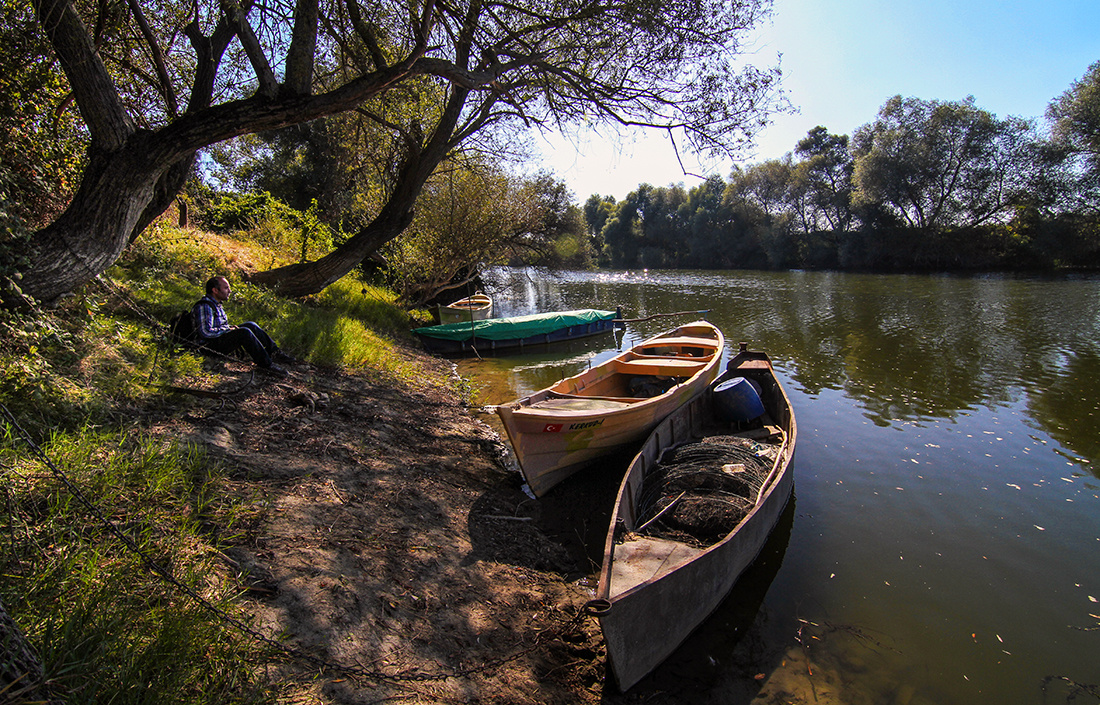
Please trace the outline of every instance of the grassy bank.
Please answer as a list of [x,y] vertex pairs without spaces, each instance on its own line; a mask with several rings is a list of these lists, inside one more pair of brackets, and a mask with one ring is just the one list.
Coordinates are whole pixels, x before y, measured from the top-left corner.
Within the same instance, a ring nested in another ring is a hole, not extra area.
[[[161,226],[149,230],[116,266],[54,309],[0,314],[0,399],[5,411],[0,421],[0,475],[5,497],[0,509],[0,540],[3,544],[0,601],[39,654],[53,692],[72,703],[271,702],[279,693],[256,666],[274,658],[268,647],[227,626],[227,620],[246,620],[235,603],[235,587],[221,576],[218,547],[249,522],[258,509],[248,499],[228,490],[225,469],[196,448],[172,439],[171,433],[153,435],[143,426],[148,410],[196,403],[165,392],[172,385],[199,387],[215,382],[220,370],[200,356],[167,346],[163,328],[173,313],[188,308],[202,293],[202,283],[213,274],[228,274],[236,296],[227,309],[232,321],[257,320],[286,350],[317,367],[355,370],[400,387],[423,373],[397,351],[410,326],[409,315],[394,304],[394,294],[349,277],[306,301],[289,301],[246,283],[245,274],[286,261],[285,255],[251,242]],[[0,682],[0,701],[19,692],[19,685],[5,692]]]

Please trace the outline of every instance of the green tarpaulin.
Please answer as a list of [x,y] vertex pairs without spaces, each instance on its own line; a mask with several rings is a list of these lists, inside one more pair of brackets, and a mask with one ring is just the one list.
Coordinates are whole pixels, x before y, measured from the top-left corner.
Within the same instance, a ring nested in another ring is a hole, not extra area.
[[595,321],[615,319],[616,312],[587,309],[472,321],[418,328],[413,331],[419,335],[443,340],[464,341],[474,337],[487,340],[507,340],[547,334],[572,326],[583,325]]

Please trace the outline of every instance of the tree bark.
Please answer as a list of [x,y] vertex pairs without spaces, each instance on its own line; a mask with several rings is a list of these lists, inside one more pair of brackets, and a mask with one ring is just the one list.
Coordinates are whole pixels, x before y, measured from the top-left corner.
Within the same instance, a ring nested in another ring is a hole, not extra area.
[[165,168],[145,156],[142,139],[134,139],[125,148],[113,154],[92,154],[81,187],[73,201],[58,219],[35,234],[32,244],[37,265],[23,275],[23,292],[41,301],[51,302],[80,285],[96,277],[116,261],[130,241],[131,235],[154,196],[154,190]]
[[48,702],[44,697],[44,671],[39,657],[24,635],[8,614],[2,602],[0,602],[0,693],[13,702],[30,701]]
[[362,77],[324,95],[270,99],[259,96],[190,112],[157,132],[135,131],[120,148],[111,152],[93,149],[79,191],[67,209],[51,224],[33,235],[34,266],[25,271],[21,286],[25,293],[47,304],[94,278],[114,263],[141,230],[165,209],[179,193],[198,147],[256,131],[278,128],[350,109],[422,68],[410,62]]

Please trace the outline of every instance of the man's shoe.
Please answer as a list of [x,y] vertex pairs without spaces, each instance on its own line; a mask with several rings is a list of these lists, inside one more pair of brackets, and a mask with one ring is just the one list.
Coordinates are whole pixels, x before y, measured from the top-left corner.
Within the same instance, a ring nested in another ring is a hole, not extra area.
[[278,377],[284,378],[288,376],[287,370],[280,366],[275,364],[274,364],[262,369],[271,374]]
[[272,356],[273,360],[287,364],[298,364],[299,360],[281,350],[277,350]]

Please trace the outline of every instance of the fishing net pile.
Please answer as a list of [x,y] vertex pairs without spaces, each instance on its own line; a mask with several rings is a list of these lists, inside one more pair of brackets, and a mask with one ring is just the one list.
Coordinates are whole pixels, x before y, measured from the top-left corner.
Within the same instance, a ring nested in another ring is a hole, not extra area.
[[676,385],[682,382],[685,378],[645,375],[630,377],[628,384],[631,396],[635,398],[650,398],[663,394]]
[[723,538],[751,511],[762,486],[770,473],[779,447],[733,436],[707,437],[700,442],[686,444],[664,453],[659,464],[646,478],[639,503],[638,532],[648,536],[675,540],[701,547],[709,546]]

